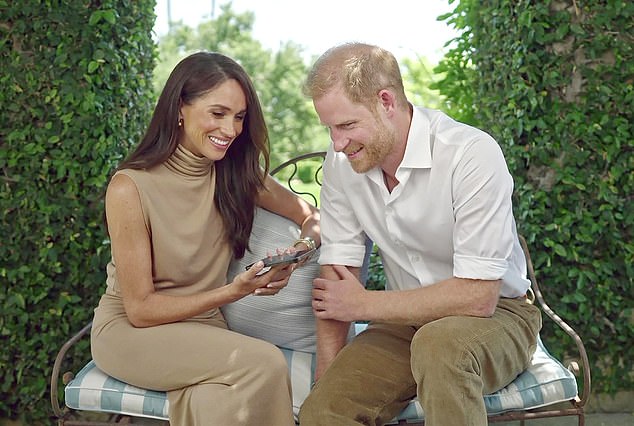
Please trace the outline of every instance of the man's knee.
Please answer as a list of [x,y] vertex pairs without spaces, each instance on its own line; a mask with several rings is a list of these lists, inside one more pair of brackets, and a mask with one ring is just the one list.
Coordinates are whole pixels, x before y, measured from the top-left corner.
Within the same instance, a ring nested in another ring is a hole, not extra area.
[[469,363],[470,355],[468,341],[463,334],[464,329],[460,324],[469,318],[447,317],[422,326],[416,333],[411,344],[411,359],[412,371],[417,382],[424,376],[433,373],[446,375],[448,370],[463,367],[465,362]]
[[323,424],[319,422],[324,420],[329,417],[329,413],[337,412],[336,402],[338,398],[334,398],[332,397],[338,393],[320,389],[316,386],[309,394],[300,408],[299,415],[299,420],[300,424],[311,425]]
[[300,424],[309,424],[313,423],[312,420],[316,418],[316,413],[319,409],[319,404],[315,402],[315,392],[311,391],[300,407],[299,418]]

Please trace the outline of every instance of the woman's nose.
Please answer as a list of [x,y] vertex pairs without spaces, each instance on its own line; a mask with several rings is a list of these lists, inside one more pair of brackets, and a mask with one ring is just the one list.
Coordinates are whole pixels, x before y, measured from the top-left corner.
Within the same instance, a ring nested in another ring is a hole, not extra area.
[[232,138],[236,136],[240,133],[241,129],[233,120],[226,120],[222,123],[221,130],[223,136],[227,137]]

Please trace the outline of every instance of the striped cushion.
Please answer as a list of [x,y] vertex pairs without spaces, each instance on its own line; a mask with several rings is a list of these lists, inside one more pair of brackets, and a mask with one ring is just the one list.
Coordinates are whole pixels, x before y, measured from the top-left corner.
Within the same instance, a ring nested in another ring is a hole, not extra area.
[[[68,407],[78,410],[104,412],[167,420],[169,403],[165,392],[151,391],[132,386],[111,377],[102,372],[91,359],[65,388],[65,402]],[[287,361],[289,369],[293,391],[293,409],[296,416],[302,403],[307,396],[310,388],[314,371],[315,359],[315,354],[311,353],[281,349]]]
[[[577,383],[573,374],[556,359],[550,355],[539,338],[537,348],[533,357],[531,366],[517,377],[512,383],[495,393],[483,396],[488,415],[500,414],[505,412],[532,409],[570,400],[577,396],[578,392]],[[418,401],[414,400],[400,413],[392,424],[397,424],[398,420],[424,419],[424,412]]]
[[168,419],[168,404],[165,392],[150,391],[132,386],[108,376],[96,367],[95,363],[91,360],[65,388],[65,402],[68,407],[79,410],[106,412],[161,419]]
[[[293,272],[286,287],[273,297],[265,297],[249,295],[230,304],[225,305],[221,309],[230,329],[239,333],[264,340],[286,349],[305,352],[316,352],[316,335],[315,322],[312,309],[312,281],[319,276],[320,267],[318,263],[319,249],[310,260]],[[249,243],[250,249],[242,259],[235,259],[231,262],[227,275],[227,282],[232,281],[237,274],[244,272],[245,267],[273,252],[277,249],[291,246],[300,237],[300,229],[294,222],[261,208],[257,208]],[[373,241],[368,240],[366,244],[366,255],[360,273],[361,283],[366,282]],[[355,337],[351,327],[349,338]]]
[[[311,303],[312,281],[319,275],[318,252],[308,262],[294,271],[287,286],[274,296],[268,297],[249,295],[221,308],[228,325],[231,330],[253,337],[258,338],[288,349],[306,352],[314,352],[316,347],[316,337],[315,323]],[[290,247],[300,237],[300,229],[294,222],[261,208],[257,208],[249,243],[250,251],[241,259],[232,261],[227,274],[228,283],[238,274],[244,272],[246,266],[274,252],[278,248]]]
[[[121,413],[136,416],[163,419],[168,419],[168,403],[164,392],[148,391],[131,386],[107,376],[96,367],[91,360],[65,388],[65,402],[68,407],[79,410]],[[484,397],[488,414],[497,414],[508,411],[536,408],[572,399],[577,395],[577,384],[573,375],[558,361],[548,353],[540,339],[530,367],[505,388],[493,394]],[[314,371],[315,355],[311,353],[282,349],[289,365],[293,391],[293,406],[295,414],[308,394]],[[415,421],[424,418],[424,413],[418,401],[413,400],[394,421],[403,420]],[[357,333],[364,327],[358,324]]]

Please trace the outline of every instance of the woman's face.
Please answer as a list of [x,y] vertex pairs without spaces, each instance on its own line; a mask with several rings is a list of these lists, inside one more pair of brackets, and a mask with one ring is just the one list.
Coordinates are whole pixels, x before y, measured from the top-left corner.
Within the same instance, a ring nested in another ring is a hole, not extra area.
[[222,159],[231,144],[242,131],[247,112],[246,107],[246,96],[240,84],[233,78],[222,83],[212,90],[196,99],[190,104],[183,104],[180,109],[179,117],[182,121],[182,130],[180,142],[185,148],[200,157],[206,157],[214,161]]

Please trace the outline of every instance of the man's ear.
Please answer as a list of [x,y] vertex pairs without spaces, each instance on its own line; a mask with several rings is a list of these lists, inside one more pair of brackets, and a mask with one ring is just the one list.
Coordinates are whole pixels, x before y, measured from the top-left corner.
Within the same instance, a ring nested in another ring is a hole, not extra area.
[[396,98],[393,92],[388,89],[383,89],[378,92],[379,103],[381,107],[386,113],[390,114],[396,110]]

